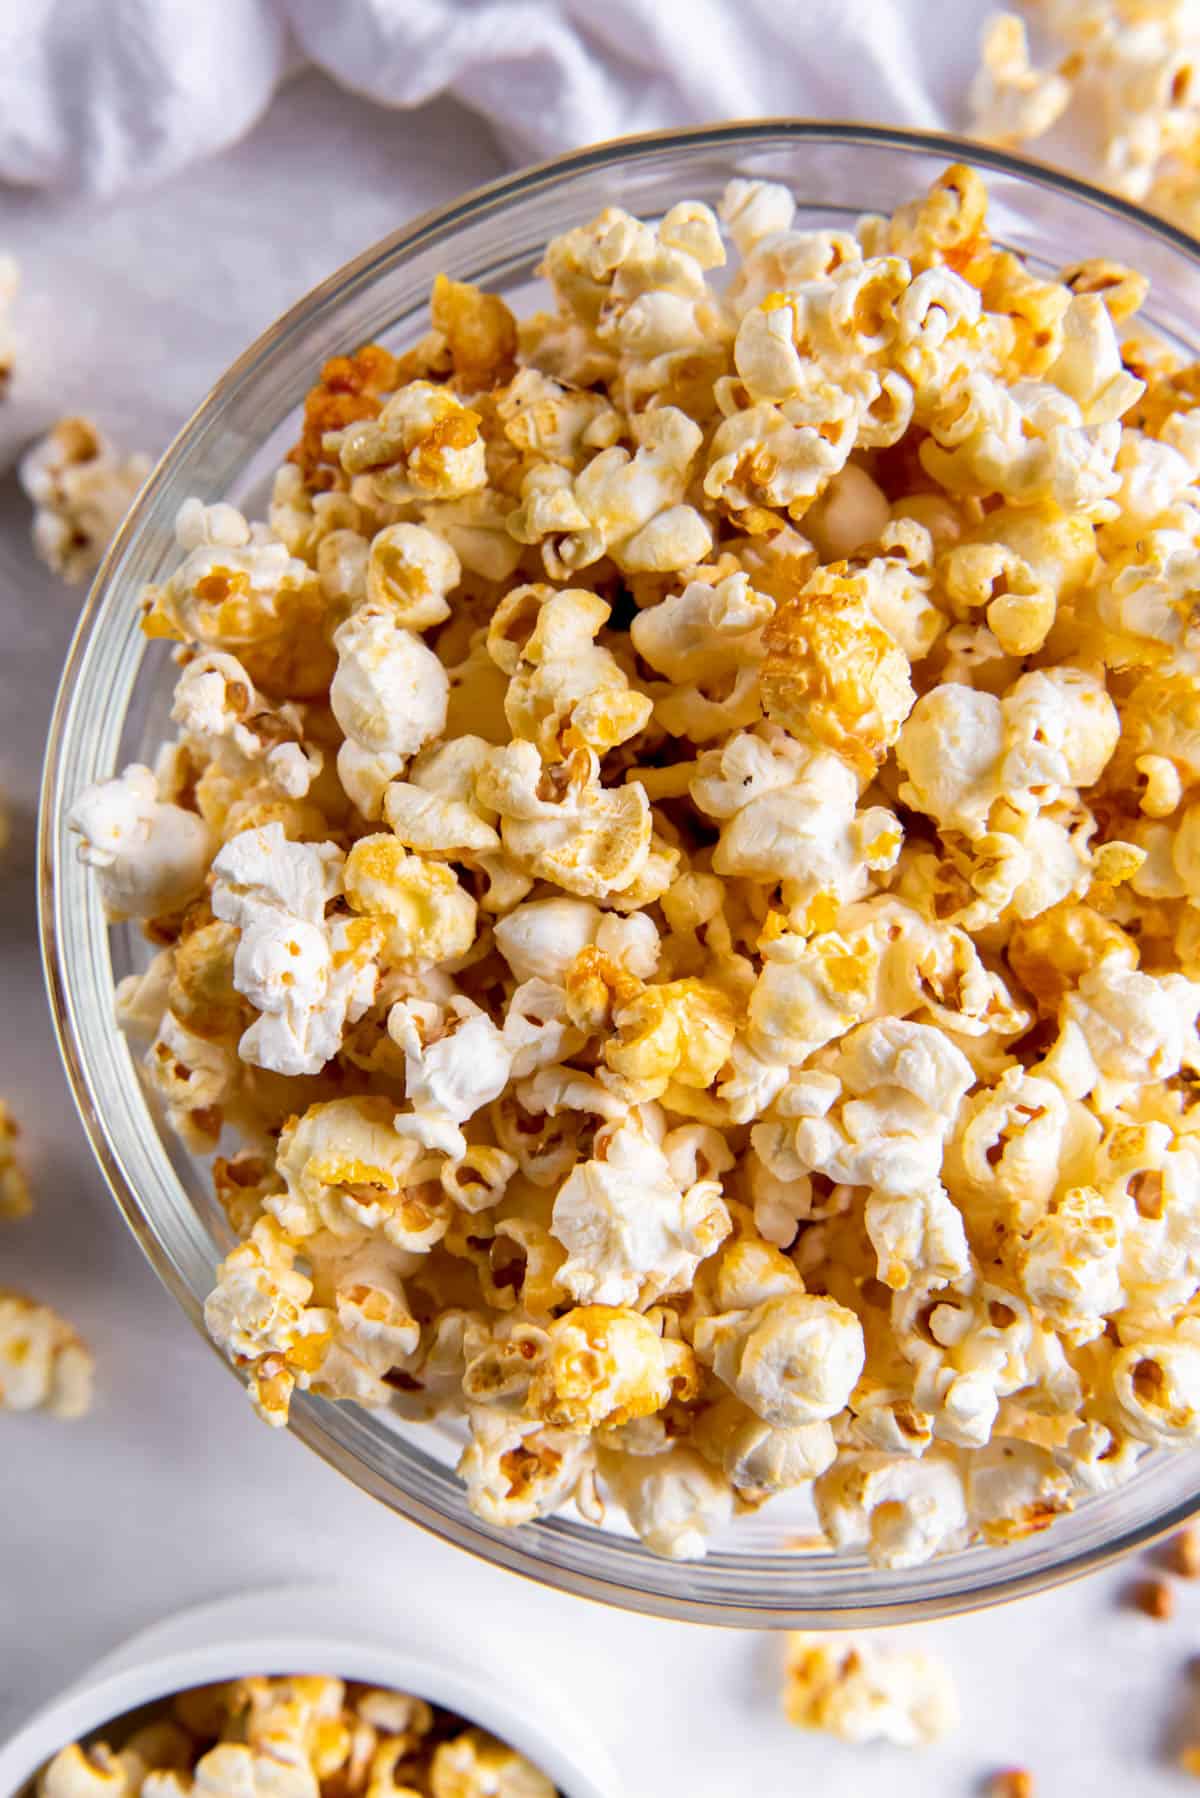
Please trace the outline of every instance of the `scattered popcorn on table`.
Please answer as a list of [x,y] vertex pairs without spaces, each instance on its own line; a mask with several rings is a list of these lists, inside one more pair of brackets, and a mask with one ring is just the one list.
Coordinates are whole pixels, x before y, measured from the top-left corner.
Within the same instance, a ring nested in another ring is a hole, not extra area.
[[0,1289],[0,1409],[23,1411],[45,1408],[61,1419],[73,1420],[87,1413],[91,1402],[93,1364],[91,1355],[72,1328],[51,1309],[17,1293]]
[[956,1728],[959,1718],[958,1696],[948,1667],[926,1650],[898,1645],[882,1638],[841,1633],[791,1632],[787,1644],[783,1706],[789,1721],[798,1727],[823,1731],[854,1745],[883,1740],[909,1749],[931,1744]]
[[1200,221],[1200,91],[1196,77],[1200,24],[1190,0],[1154,0],[1154,4],[1130,4],[1128,0],[1043,0],[1028,11],[1049,42],[1043,66],[1032,59],[1024,20],[1012,11],[993,14],[983,30],[981,67],[971,88],[972,132],[982,140],[1014,147],[1040,138],[1062,119],[1082,126],[1084,142],[1099,141],[1099,180],[1116,192],[1161,213],[1191,233]]
[[42,1770],[36,1784],[37,1798],[201,1798],[449,1798],[557,1798],[555,1785],[518,1751],[457,1716],[404,1693],[349,1683],[335,1677],[309,1674],[278,1677],[250,1676],[183,1692],[164,1702],[116,1747],[103,1740],[64,1746]]
[[33,542],[39,558],[71,585],[86,581],[97,568],[152,466],[150,458],[140,453],[123,456],[106,440],[93,422],[85,417],[71,417],[60,420],[19,462],[20,483],[34,505]]
[[[428,334],[401,356],[371,345],[324,367],[262,524],[221,503],[180,508],[177,567],[143,597],[143,625],[178,661],[172,742],[77,798],[70,818],[111,918],[137,920],[158,953],[118,994],[151,1094],[193,1151],[213,1153],[216,1193],[237,1237],[207,1305],[208,1322],[266,1420],[283,1425],[295,1391],[465,1420],[467,1500],[489,1524],[520,1525],[571,1503],[590,1522],[618,1509],[654,1552],[684,1559],[778,1494],[802,1495],[832,1548],[901,1569],[973,1543],[1018,1543],[1133,1474],[1147,1453],[1200,1440],[1200,629],[1200,377],[1136,331],[1146,281],[1078,244],[1058,280],[1036,275],[990,239],[983,182],[959,166],[895,214],[846,231],[800,230],[785,188],[735,181],[717,211],[684,202],[651,224],[612,207],[546,247],[550,308],[518,322],[498,297],[439,280]],[[921,1733],[942,1689],[929,1670],[901,1661],[900,1694],[842,1642],[802,1661],[829,1689],[811,1708],[851,1730]],[[1007,135],[1042,126],[1064,99],[1011,25],[995,28],[982,98]],[[1102,0],[1097,40],[1142,56],[1155,93],[1176,9],[1156,6],[1135,44]]]
[[27,1171],[18,1149],[20,1129],[6,1104],[0,1100],[0,1217],[17,1218],[27,1215],[33,1207]]

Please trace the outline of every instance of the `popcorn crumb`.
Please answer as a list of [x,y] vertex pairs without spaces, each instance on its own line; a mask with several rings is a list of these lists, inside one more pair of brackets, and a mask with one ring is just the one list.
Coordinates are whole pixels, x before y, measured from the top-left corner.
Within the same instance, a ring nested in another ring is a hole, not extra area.
[[896,1646],[878,1637],[792,1632],[788,1639],[783,1704],[788,1720],[799,1728],[822,1730],[854,1745],[884,1740],[909,1749],[934,1743],[957,1726],[959,1701],[949,1669],[927,1650]]
[[151,469],[150,458],[140,453],[122,455],[107,440],[92,421],[82,416],[61,419],[49,433],[22,457],[19,467],[20,482],[34,505],[33,542],[39,558],[71,585],[81,583],[93,574]]

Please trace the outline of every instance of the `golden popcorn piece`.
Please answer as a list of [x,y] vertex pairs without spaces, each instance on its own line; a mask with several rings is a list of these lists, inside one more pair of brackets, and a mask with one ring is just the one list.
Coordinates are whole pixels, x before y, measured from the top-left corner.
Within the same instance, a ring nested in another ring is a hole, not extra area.
[[516,320],[502,298],[440,274],[435,278],[429,302],[433,329],[444,337],[456,380],[467,394],[503,384],[514,375],[517,344]]
[[585,1431],[617,1428],[658,1411],[673,1398],[694,1397],[700,1384],[695,1359],[688,1345],[663,1338],[650,1320],[635,1310],[600,1305],[577,1307],[550,1323],[548,1357],[534,1376],[528,1400],[531,1411],[554,1427]]
[[766,715],[802,738],[807,737],[845,756],[863,779],[868,778],[896,739],[915,699],[907,659],[889,633],[876,623],[865,605],[861,580],[848,573],[833,592],[802,593],[779,608],[764,630],[765,659],[761,679]]

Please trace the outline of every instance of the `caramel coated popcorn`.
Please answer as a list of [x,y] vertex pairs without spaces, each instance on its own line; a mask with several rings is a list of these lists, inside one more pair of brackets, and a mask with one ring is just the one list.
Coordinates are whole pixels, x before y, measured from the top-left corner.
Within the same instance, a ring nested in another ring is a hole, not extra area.
[[116,1747],[103,1740],[65,1746],[40,1773],[37,1798],[217,1798],[417,1798],[557,1798],[553,1783],[514,1748],[417,1697],[319,1675],[251,1676],[178,1694]]
[[145,597],[145,629],[176,644],[175,740],[78,799],[71,817],[112,916],[143,920],[158,954],[118,995],[152,1092],[193,1149],[214,1151],[217,1194],[237,1237],[208,1304],[208,1322],[270,1422],[284,1423],[295,1390],[465,1422],[461,1477],[480,1517],[515,1526],[572,1502],[593,1521],[616,1505],[654,1552],[682,1559],[778,1493],[807,1493],[828,1544],[901,1569],[972,1542],[1018,1542],[1133,1473],[1146,1452],[1200,1441],[1200,929],[1200,646],[1190,597],[1200,582],[1200,379],[1137,333],[1138,274],[1094,259],[1043,279],[990,241],[983,184],[959,166],[891,218],[864,217],[856,231],[799,229],[785,188],[735,181],[718,211],[685,202],[651,225],[612,207],[547,246],[548,309],[517,322],[497,297],[439,282],[431,332],[401,358],[374,346],[326,365],[263,523],[191,500],[178,516],[179,566]]

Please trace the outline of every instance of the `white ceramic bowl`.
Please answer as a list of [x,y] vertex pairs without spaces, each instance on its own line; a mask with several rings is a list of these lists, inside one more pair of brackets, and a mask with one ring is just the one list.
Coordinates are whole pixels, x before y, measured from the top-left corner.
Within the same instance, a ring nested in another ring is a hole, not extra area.
[[[180,1614],[128,1641],[39,1711],[0,1748],[0,1796],[21,1798],[40,1769],[64,1745],[100,1734],[106,1724],[143,1705],[198,1685],[259,1673],[325,1673],[414,1693],[483,1727],[516,1748],[551,1778],[564,1798],[616,1798],[620,1788],[612,1763],[587,1726],[544,1682],[523,1684],[506,1665],[503,1673],[481,1661],[473,1640],[470,1664],[442,1644],[432,1654],[418,1644],[429,1639],[418,1619],[381,1626],[377,1607],[343,1591],[285,1590],[248,1595]],[[372,1619],[365,1630],[356,1620],[364,1611]]]

